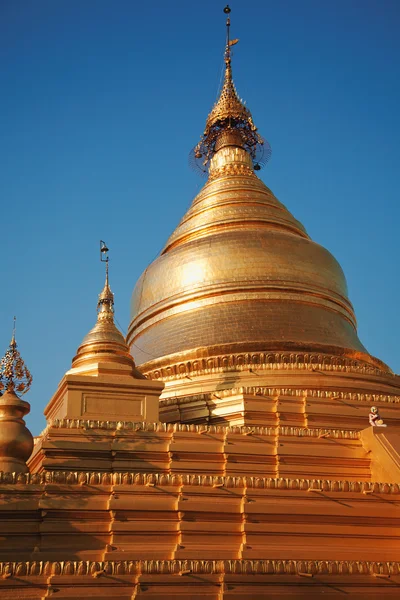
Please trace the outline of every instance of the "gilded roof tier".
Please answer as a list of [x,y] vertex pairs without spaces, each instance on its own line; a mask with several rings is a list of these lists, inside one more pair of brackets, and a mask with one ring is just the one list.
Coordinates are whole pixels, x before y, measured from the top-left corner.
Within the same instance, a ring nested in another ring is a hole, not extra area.
[[216,123],[231,119],[246,122],[252,130],[256,130],[251,114],[237,94],[236,88],[233,81],[231,61],[229,57],[226,63],[224,78],[224,82],[218,99],[207,118],[204,135],[206,135]]

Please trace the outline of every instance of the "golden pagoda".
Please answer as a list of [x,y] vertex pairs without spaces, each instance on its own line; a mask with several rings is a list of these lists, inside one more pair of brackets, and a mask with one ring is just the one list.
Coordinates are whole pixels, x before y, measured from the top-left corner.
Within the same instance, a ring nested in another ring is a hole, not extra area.
[[[193,153],[208,172],[208,180],[167,242],[159,257],[147,268],[134,289],[131,308],[132,318],[127,339],[140,370],[151,379],[166,383],[160,406],[162,420],[204,423],[313,425],[320,426],[338,424],[337,413],[341,407],[341,427],[362,426],[366,416],[360,411],[350,411],[335,400],[350,397],[373,401],[397,390],[398,381],[384,363],[369,354],[358,338],[354,311],[347,295],[347,285],[341,266],[326,249],[312,241],[304,228],[256,175],[260,167],[258,153],[269,155],[269,146],[258,133],[249,110],[238,97],[232,78],[231,52],[230,23],[228,12],[224,81],[219,98],[208,117],[204,133]],[[320,419],[318,409],[306,399],[314,396],[322,399],[332,412]],[[290,416],[283,413],[283,395],[292,408]]]
[[29,459],[29,434],[21,442],[22,416],[30,408],[17,399],[15,412],[7,398],[19,384],[14,347],[0,364],[5,392],[0,398],[0,516],[2,531],[0,549],[0,598],[9,599],[79,598],[224,600],[307,599],[313,598],[398,599],[400,591],[400,515],[400,378],[364,348],[357,335],[356,322],[342,269],[330,253],[310,239],[304,228],[256,175],[271,153],[269,145],[258,133],[250,112],[238,96],[233,82],[231,50],[238,40],[230,38],[230,9],[228,5],[224,84],[192,157],[209,178],[160,254],[139,279],[133,293],[127,340],[114,324],[114,297],[109,284],[108,248],[101,242],[101,256],[106,265],[106,281],[97,303],[97,323],[85,337],[45,411],[48,426],[37,439]]

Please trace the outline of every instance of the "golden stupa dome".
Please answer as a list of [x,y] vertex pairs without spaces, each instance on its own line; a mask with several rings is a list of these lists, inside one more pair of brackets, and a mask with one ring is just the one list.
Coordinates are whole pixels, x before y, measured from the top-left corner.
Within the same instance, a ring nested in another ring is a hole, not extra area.
[[194,152],[196,157],[208,171],[208,180],[167,242],[159,257],[146,269],[134,289],[131,306],[131,320],[127,340],[137,363],[145,373],[177,364],[219,356],[228,362],[237,353],[293,352],[316,353],[360,361],[387,371],[387,366],[370,356],[358,338],[353,308],[348,298],[346,281],[340,265],[327,250],[310,239],[304,228],[256,175],[254,165],[258,170],[257,150],[264,142],[258,133],[249,111],[238,98],[232,79],[230,44],[228,36],[225,58],[225,79],[220,98],[209,115],[204,133]]

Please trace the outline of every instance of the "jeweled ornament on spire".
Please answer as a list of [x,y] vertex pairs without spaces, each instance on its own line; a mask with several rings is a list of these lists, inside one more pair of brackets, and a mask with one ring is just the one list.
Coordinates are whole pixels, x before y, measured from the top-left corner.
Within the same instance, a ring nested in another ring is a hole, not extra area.
[[33,446],[33,439],[32,435],[25,425],[24,416],[30,412],[30,404],[19,397],[16,392],[24,394],[29,390],[32,382],[32,377],[17,348],[15,337],[15,316],[13,333],[10,345],[0,362],[0,471],[7,472],[28,472],[26,462],[32,452]]
[[238,43],[239,39],[230,39],[230,8],[228,4],[224,9],[224,13],[227,14],[226,26],[225,69],[224,82],[218,99],[207,118],[205,130],[198,144],[191,152],[191,161],[203,174],[207,173],[211,159],[221,147],[232,145],[242,147],[249,153],[252,160],[254,169],[258,170],[267,163],[271,155],[271,148],[268,142],[261,137],[257,130],[250,112],[238,95],[233,81],[231,64],[232,58],[231,48]]
[[32,376],[21,356],[17,348],[17,344],[15,338],[16,320],[14,316],[14,324],[12,338],[9,346],[4,355],[0,360],[0,390],[13,391],[24,394],[30,389],[32,382]]

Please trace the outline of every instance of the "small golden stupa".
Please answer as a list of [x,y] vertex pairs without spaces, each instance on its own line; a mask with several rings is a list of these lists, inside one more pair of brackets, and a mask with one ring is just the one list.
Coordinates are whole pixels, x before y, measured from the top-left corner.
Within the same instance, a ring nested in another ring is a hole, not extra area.
[[[65,374],[60,382],[57,390],[44,411],[48,423],[65,418],[87,418],[101,421],[114,418],[118,420],[157,420],[159,415],[158,406],[159,395],[164,386],[162,382],[150,381],[136,368],[134,360],[124,337],[114,323],[114,296],[109,284],[109,264],[108,249],[104,242],[100,242],[100,258],[105,265],[105,283],[97,301],[97,320],[95,325],[83,339],[72,362],[72,367]],[[39,444],[35,446],[35,454],[40,457]]]
[[97,372],[99,367],[99,363],[107,364],[124,365],[130,367],[131,374],[140,379],[146,379],[136,368],[125,339],[122,334],[116,326],[114,320],[114,295],[111,290],[109,283],[109,263],[108,258],[104,261],[106,264],[106,277],[103,289],[99,295],[97,306],[97,321],[95,325],[84,338],[72,362],[72,368],[68,373],[74,373],[87,374],[94,370]]

